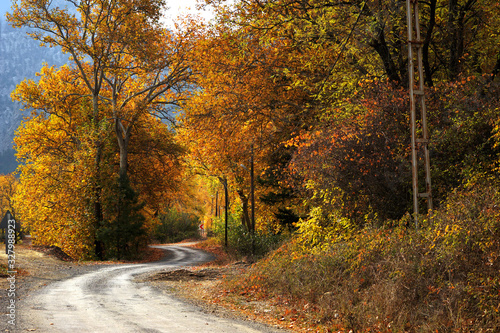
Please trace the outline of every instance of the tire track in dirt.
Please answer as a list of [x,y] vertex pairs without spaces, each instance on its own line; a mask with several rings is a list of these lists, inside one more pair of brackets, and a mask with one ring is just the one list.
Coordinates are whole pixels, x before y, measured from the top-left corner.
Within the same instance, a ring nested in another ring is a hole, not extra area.
[[196,265],[212,260],[212,256],[205,252],[184,246],[161,246],[169,253],[164,260],[154,263],[110,266],[101,268],[95,271],[51,284],[30,297],[22,307],[20,322],[21,330],[33,330],[37,332],[157,332],[180,333],[195,332],[212,333],[237,333],[278,332],[277,330],[252,322],[221,318],[205,313],[198,307],[182,302],[143,283],[134,282],[134,276],[152,271]]

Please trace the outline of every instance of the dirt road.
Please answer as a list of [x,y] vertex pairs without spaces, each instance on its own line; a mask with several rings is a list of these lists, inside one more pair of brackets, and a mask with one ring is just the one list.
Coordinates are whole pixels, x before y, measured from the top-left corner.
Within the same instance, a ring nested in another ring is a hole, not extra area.
[[219,333],[258,332],[283,332],[255,323],[215,317],[204,312],[198,308],[180,301],[147,285],[132,281],[135,275],[170,267],[174,269],[179,267],[195,265],[211,260],[210,254],[192,248],[177,246],[164,246],[170,253],[163,261],[153,263],[132,265],[117,265],[109,267],[103,267],[92,272],[50,284],[25,300],[20,313],[19,331],[52,332],[158,332],[179,333],[195,332],[204,333],[215,332]]

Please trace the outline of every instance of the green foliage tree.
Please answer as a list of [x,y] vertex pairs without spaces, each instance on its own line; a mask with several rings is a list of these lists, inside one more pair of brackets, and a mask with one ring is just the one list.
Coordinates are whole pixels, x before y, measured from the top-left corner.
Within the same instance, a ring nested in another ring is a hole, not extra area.
[[200,222],[199,218],[190,213],[177,211],[174,207],[170,209],[159,217],[159,223],[155,228],[153,236],[156,240],[162,243],[168,242],[173,243],[188,239],[195,239],[200,237],[200,230],[199,228]]
[[146,231],[144,227],[145,219],[141,212],[146,204],[139,202],[139,197],[130,184],[128,177],[124,175],[120,175],[115,184],[114,188],[111,188],[106,200],[104,216],[109,216],[110,220],[105,220],[103,226],[98,230],[97,235],[98,239],[104,244],[106,258],[129,259],[136,257],[139,253],[140,249],[147,245]]

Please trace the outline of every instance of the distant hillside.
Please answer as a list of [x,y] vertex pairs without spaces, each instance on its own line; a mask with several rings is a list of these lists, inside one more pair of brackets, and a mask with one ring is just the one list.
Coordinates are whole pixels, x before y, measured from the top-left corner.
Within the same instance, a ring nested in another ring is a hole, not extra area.
[[16,159],[15,155],[15,151],[12,149],[8,149],[0,153],[0,174],[9,174],[15,171],[18,165]]
[[[40,71],[43,63],[60,66],[67,61],[67,56],[61,53],[59,49],[53,48],[43,48],[39,46],[38,42],[31,40],[26,34],[24,30],[18,29],[13,29],[6,21],[4,16],[5,12],[1,14],[0,23],[0,154],[6,153],[12,161],[12,154],[11,150],[14,133],[24,116],[19,110],[20,105],[11,101],[10,95],[17,84],[26,78],[36,78],[35,74]],[[1,0],[0,11],[11,8],[7,5]],[[0,161],[0,173],[3,173],[3,165]]]

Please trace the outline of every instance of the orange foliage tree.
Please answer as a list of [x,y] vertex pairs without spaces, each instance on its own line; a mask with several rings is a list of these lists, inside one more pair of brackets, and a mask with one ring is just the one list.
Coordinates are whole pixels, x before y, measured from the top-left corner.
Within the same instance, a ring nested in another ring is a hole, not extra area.
[[[277,140],[288,147],[289,158],[282,164],[290,166],[279,184],[282,190],[292,183],[295,194],[303,198],[310,207],[321,206],[327,211],[336,209],[359,225],[372,221],[401,217],[410,207],[410,180],[408,150],[409,145],[407,83],[407,62],[405,4],[391,1],[336,3],[325,1],[309,1],[281,0],[265,1],[237,1],[230,7],[219,6],[217,26],[220,30],[217,39],[240,34],[244,43],[232,42],[240,47],[238,55],[255,60],[259,47],[266,51],[266,61],[248,61],[249,67],[238,73],[242,81],[248,72],[259,78],[259,86],[250,88],[259,93],[259,101],[271,102],[276,91],[287,91],[279,96],[278,105],[295,105],[288,108],[277,108],[272,120],[279,119],[280,111],[286,110],[288,119],[298,119],[296,123],[289,121],[279,131],[282,136]],[[491,142],[497,110],[494,95],[497,90],[499,36],[497,31],[500,6],[496,2],[488,1],[433,1],[420,4],[426,85],[433,88],[429,94],[430,130],[434,138],[431,149],[433,173],[436,177],[436,202],[443,200],[448,190],[479,170],[492,170],[491,161],[497,161],[497,154]],[[220,67],[219,76],[231,76],[238,57],[232,56],[232,62]],[[459,140],[453,140],[451,134],[455,128],[464,129]],[[246,53],[240,45],[259,45]],[[233,93],[239,85],[232,83],[224,86]],[[216,101],[225,95],[221,93],[204,101]],[[249,100],[241,95],[232,105]],[[222,79],[213,78],[223,89]],[[471,109],[482,110],[483,118]],[[224,124],[223,118],[209,119]],[[461,142],[449,147],[446,142]],[[267,71],[260,70],[261,76],[256,76],[259,67]],[[451,93],[459,87],[459,95]],[[208,3],[221,4],[215,0]]]
[[251,35],[250,30],[235,30],[233,25],[223,23],[200,32],[197,46],[193,51],[193,62],[191,66],[196,74],[196,89],[191,98],[182,103],[178,133],[180,140],[189,147],[191,160],[201,173],[228,180],[231,190],[238,198],[242,209],[241,220],[246,230],[252,230],[250,215],[251,204],[250,199],[250,161],[253,157],[256,182],[256,209],[260,228],[270,224],[278,208],[263,205],[260,199],[274,189],[264,183],[263,179],[274,171],[270,161],[276,151],[285,149],[283,141],[291,132],[298,131],[303,124],[302,118],[311,116],[300,112],[299,101],[305,98],[306,94],[300,89],[289,89],[286,76],[280,69],[284,60],[279,46],[262,45],[257,37]]

